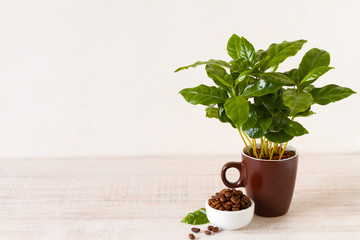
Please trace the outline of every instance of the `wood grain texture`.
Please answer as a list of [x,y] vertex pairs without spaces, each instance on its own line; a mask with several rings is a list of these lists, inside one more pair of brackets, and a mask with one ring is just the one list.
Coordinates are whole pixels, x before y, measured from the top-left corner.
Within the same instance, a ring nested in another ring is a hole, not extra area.
[[[225,162],[239,160],[239,157],[202,157],[168,158],[87,159],[0,160],[0,239],[8,240],[19,239],[141,239],[175,239],[187,239],[191,226],[179,222],[187,213],[204,206],[204,201],[214,193],[224,188],[220,178],[220,169]],[[248,226],[238,231],[224,231],[210,237],[203,234],[196,234],[197,239],[319,239],[360,239],[360,155],[333,155],[329,156],[313,155],[302,155],[300,159],[296,186],[291,208],[286,216],[274,218],[265,218],[256,216]]]

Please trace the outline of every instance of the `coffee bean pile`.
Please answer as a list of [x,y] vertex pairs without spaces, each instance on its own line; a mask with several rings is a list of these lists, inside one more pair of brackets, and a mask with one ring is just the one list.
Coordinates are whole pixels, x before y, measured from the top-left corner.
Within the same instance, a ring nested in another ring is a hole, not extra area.
[[[215,227],[210,225],[206,228],[208,229],[203,232],[207,235],[211,235],[213,231],[214,234],[215,233],[219,232],[219,228],[217,227]],[[199,233],[200,232],[200,228],[194,228],[196,227],[192,228],[191,227],[191,231],[195,233]],[[194,234],[189,234],[189,239],[194,240],[192,239],[196,239],[195,238]]]
[[239,190],[231,189],[223,189],[222,191],[217,193],[210,198],[212,199],[208,199],[208,204],[213,208],[223,211],[238,211],[250,207],[251,203],[250,199]]

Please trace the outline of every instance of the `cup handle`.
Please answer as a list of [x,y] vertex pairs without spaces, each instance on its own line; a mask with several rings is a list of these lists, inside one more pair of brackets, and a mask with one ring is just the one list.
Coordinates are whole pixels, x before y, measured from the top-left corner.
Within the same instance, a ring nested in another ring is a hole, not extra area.
[[[231,188],[244,187],[244,183],[243,179],[242,168],[243,166],[241,162],[227,162],[223,167],[221,171],[221,178],[223,182],[227,187]],[[229,182],[226,177],[226,171],[230,168],[236,168],[239,172],[239,178],[237,181],[233,182]]]

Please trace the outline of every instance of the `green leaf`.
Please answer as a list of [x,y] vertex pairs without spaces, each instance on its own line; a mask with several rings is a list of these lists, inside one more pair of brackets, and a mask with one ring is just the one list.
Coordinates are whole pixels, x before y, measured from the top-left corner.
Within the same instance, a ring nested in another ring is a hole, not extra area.
[[309,92],[314,97],[314,103],[316,103],[322,105],[326,105],[332,102],[338,101],[343,99],[351,95],[357,93],[355,92],[349,88],[339,86],[334,84],[330,84],[325,86],[321,88],[315,88]]
[[241,37],[240,52],[240,57],[242,57],[250,63],[250,65],[253,65],[255,62],[255,49],[253,45],[246,39],[243,37]]
[[247,99],[243,96],[241,95],[233,97],[227,99],[224,105],[226,113],[226,114],[231,120],[235,125],[237,128],[241,129],[244,124],[247,120],[249,115],[249,105]]
[[206,210],[203,208],[200,209],[194,212],[189,213],[181,222],[193,225],[197,225],[209,223],[209,221],[206,215]]
[[230,123],[233,128],[237,128],[236,127],[232,121],[230,120],[226,114],[224,106],[224,104],[218,104],[218,118],[220,122],[225,123]]
[[302,60],[299,66],[298,73],[298,81],[302,81],[306,75],[312,71],[312,70],[317,68],[320,67],[328,67],[330,63],[330,56],[328,52],[315,48],[313,48],[306,53],[302,59]]
[[254,106],[252,105],[250,105],[249,108],[249,113],[248,118],[246,122],[243,126],[244,131],[246,129],[252,128],[257,122],[257,113]]
[[207,61],[198,61],[193,64],[186,66],[181,67],[175,70],[175,72],[176,72],[187,69],[191,67],[195,67],[201,65],[207,64],[211,64],[221,66],[226,67],[232,70],[235,70],[232,65],[222,60],[217,60],[211,59]]
[[236,59],[242,58],[249,62],[251,65],[254,64],[255,60],[255,50],[252,44],[243,37],[240,37],[235,34],[233,34],[230,38],[227,45],[227,51],[230,57],[235,60]]
[[238,35],[234,34],[233,34],[228,41],[227,46],[227,51],[230,57],[235,60],[241,57],[241,39]]
[[299,123],[295,121],[291,120],[290,121],[285,124],[284,123],[283,129],[285,132],[287,134],[291,136],[302,136],[300,135],[308,134],[308,131]]
[[259,75],[264,77],[268,80],[274,82],[279,83],[286,86],[294,86],[295,84],[295,83],[292,79],[281,73],[271,72],[266,72]]
[[270,45],[268,49],[266,51],[266,55],[268,59],[262,63],[261,69],[264,70],[268,69],[271,67],[279,64],[286,60],[288,57],[296,55],[296,54],[302,47],[307,41],[305,40],[299,40],[291,42],[283,41],[284,42],[278,44],[274,43]]
[[314,82],[321,76],[330,70],[334,68],[332,67],[328,67],[324,66],[322,67],[318,67],[312,70],[301,80],[300,85],[300,89],[302,89],[307,86],[313,83]]
[[258,118],[258,122],[261,127],[264,130],[262,131],[267,131],[269,127],[270,127],[273,120],[272,121],[272,117],[268,117],[264,118]]
[[298,92],[297,90],[293,89],[286,89],[283,95],[283,98],[285,106],[289,107],[291,116],[295,116],[298,113],[306,111],[312,104],[313,102],[313,98],[311,94],[310,93],[302,92]]
[[280,132],[270,132],[265,134],[265,137],[269,140],[276,143],[282,143],[290,141],[290,140],[294,137],[287,134],[282,130],[278,131]]
[[206,117],[210,118],[214,118],[219,119],[218,112],[218,108],[213,107],[216,105],[212,104],[210,106],[206,107],[205,112],[206,110]]
[[243,95],[247,97],[253,97],[262,96],[267,94],[276,92],[278,90],[282,87],[282,84],[264,79],[260,79],[260,80],[254,82],[247,85],[243,92]]
[[251,138],[255,138],[254,139],[263,137],[265,133],[264,132],[262,128],[258,127],[255,127],[251,128],[244,130],[247,135]]
[[231,75],[227,73],[225,69],[219,66],[211,64],[207,64],[205,68],[208,76],[210,78],[214,81],[214,83],[223,88],[227,90],[231,89],[233,84],[233,80]]
[[228,97],[226,91],[215,87],[211,87],[204,85],[200,85],[194,88],[187,88],[180,91],[180,93],[184,98],[186,101],[190,103],[195,105],[197,104],[201,104],[207,106],[211,104],[222,103],[224,103]]

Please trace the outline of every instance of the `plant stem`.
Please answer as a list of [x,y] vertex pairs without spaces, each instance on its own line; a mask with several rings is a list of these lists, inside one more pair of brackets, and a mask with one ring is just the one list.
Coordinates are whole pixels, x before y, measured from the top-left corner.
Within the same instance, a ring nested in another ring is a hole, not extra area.
[[253,153],[256,157],[257,158],[258,158],[257,151],[256,139],[252,139],[253,141],[252,140],[253,144]]
[[250,152],[245,140],[241,133],[240,129],[238,127],[238,131],[244,143],[248,153],[250,154]]
[[263,152],[264,148],[264,141],[262,137],[261,137],[260,141],[261,139],[261,149],[259,157],[260,160],[262,157]]
[[[272,158],[275,146],[274,145],[273,147],[270,155],[270,159],[268,160],[272,160]],[[273,144],[275,145],[275,143]]]
[[285,150],[288,143],[287,141],[279,157],[279,161],[282,157],[282,155],[283,155]]
[[251,141],[245,132],[242,130],[243,133],[249,142],[252,147],[252,142]]

